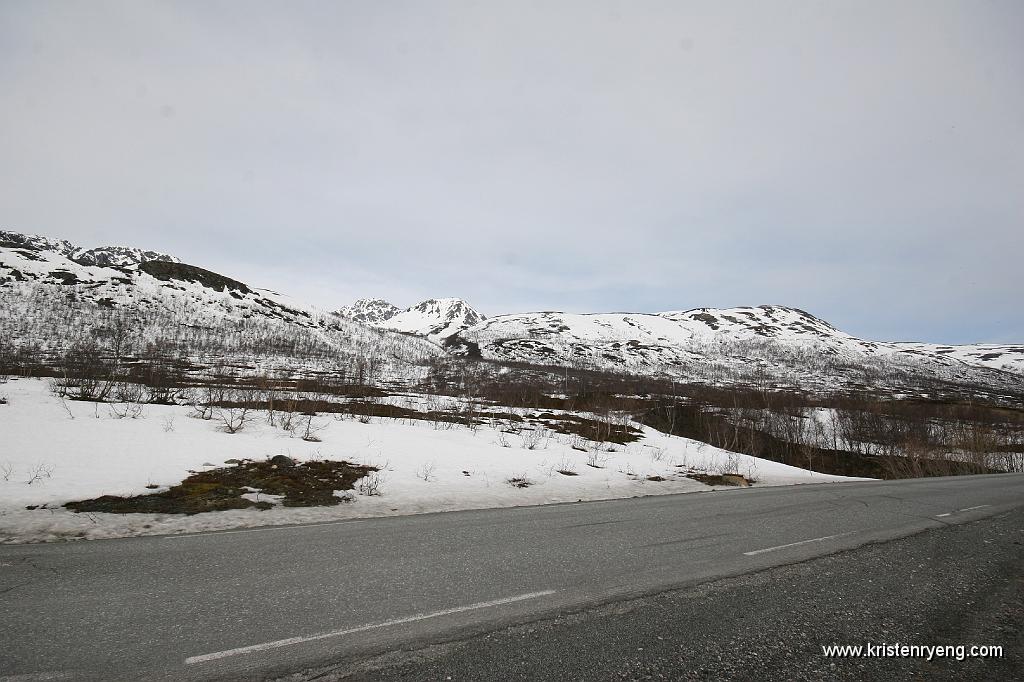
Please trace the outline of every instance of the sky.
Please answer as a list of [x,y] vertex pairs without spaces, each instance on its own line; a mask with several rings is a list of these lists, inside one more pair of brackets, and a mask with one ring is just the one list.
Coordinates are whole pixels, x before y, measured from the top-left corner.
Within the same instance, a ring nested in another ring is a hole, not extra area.
[[460,296],[486,315],[537,310],[644,312],[776,303],[804,309],[864,339],[1024,343],[1024,4],[1018,0],[606,2],[294,1],[67,2],[0,0],[0,228],[62,238],[87,246],[122,244],[163,251],[200,266],[333,310],[360,297],[381,297],[405,308],[429,297]]

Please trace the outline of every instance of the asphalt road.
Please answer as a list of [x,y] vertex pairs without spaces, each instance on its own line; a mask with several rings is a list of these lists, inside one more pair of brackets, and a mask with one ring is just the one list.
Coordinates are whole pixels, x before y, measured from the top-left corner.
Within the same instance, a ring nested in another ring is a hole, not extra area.
[[[513,625],[606,608],[608,604],[760,571],[878,542],[1003,514],[1024,505],[1024,474],[753,489],[563,505],[448,513],[182,536],[0,547],[0,679],[258,679],[355,662],[389,652],[466,639]],[[896,584],[920,566],[897,563],[885,574]]]
[[[995,516],[752,573],[504,628],[466,639],[407,650],[290,675],[281,682],[419,682],[435,680],[529,680],[533,682],[588,680],[783,680],[787,681],[852,680],[859,682],[1024,680],[1024,507]],[[864,643],[961,646],[965,656],[825,657],[822,645]],[[966,646],[1002,645],[1001,656],[969,657]]]

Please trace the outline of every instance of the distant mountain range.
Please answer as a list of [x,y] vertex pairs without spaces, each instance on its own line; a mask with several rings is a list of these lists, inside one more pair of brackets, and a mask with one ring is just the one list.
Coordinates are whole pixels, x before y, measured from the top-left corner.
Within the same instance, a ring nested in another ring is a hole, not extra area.
[[[722,309],[706,308],[658,313],[597,313],[532,312],[485,317],[461,298],[434,298],[404,309],[382,299],[363,299],[330,313],[156,252],[120,246],[85,248],[60,240],[0,230],[0,331],[16,343],[58,346],[67,339],[55,338],[39,320],[45,317],[86,330],[120,309],[148,321],[148,335],[182,337],[181,329],[200,330],[222,342],[257,323],[272,325],[275,348],[288,346],[289,329],[303,329],[307,345],[323,345],[322,353],[334,352],[412,366],[429,357],[476,358],[502,363],[530,363],[664,376],[714,383],[757,380],[760,376],[792,385],[871,387],[873,383],[909,386],[934,378],[966,385],[1018,388],[1024,369],[1024,345],[992,344],[949,345],[861,340],[800,309],[776,305]],[[263,348],[253,342],[237,348]],[[246,332],[258,338],[267,330]]]
[[424,336],[443,345],[452,354],[502,361],[563,364],[642,372],[651,367],[672,369],[699,363],[710,354],[718,357],[732,345],[787,346],[792,352],[815,353],[834,360],[892,356],[925,358],[947,367],[965,364],[1024,374],[1024,344],[980,344],[950,345],[909,342],[882,342],[859,339],[800,309],[777,305],[721,309],[706,308],[658,313],[611,313],[581,314],[554,312],[509,314],[486,318],[460,298],[431,299],[404,310],[383,299],[361,299],[334,314],[381,328]]
[[336,315],[382,328],[424,336],[436,342],[442,342],[449,337],[476,325],[487,319],[463,300],[458,298],[439,298],[426,300],[404,310],[382,299],[360,299],[350,306],[344,307],[336,311]]
[[579,314],[544,312],[496,316],[461,330],[444,341],[449,352],[503,361],[552,362],[556,364],[601,366],[611,369],[636,372],[648,367],[664,368],[669,373],[687,373],[709,363],[758,365],[770,376],[786,365],[829,366],[839,372],[844,365],[885,362],[901,365],[920,359],[939,375],[956,374],[965,364],[1005,372],[1024,373],[1024,345],[978,344],[952,346],[937,344],[880,342],[857,338],[802,310],[776,305],[722,309],[707,308],[651,314],[635,313]]

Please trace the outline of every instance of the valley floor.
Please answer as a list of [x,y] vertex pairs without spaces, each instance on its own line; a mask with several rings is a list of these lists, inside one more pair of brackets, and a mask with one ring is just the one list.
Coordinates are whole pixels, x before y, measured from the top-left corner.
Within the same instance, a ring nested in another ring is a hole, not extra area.
[[[629,445],[591,444],[588,451],[579,450],[579,440],[550,431],[534,435],[505,433],[498,424],[470,428],[444,423],[375,417],[364,421],[322,414],[314,419],[315,443],[269,424],[266,411],[252,411],[244,427],[235,434],[225,433],[222,422],[194,418],[188,406],[146,405],[136,418],[118,416],[125,406],[63,400],[51,394],[47,380],[17,378],[0,387],[8,402],[0,405],[0,543],[178,533],[466,509],[554,503],[729,489],[692,480],[687,474],[739,473],[762,486],[850,480],[725,451],[693,440],[669,436],[634,423],[643,436]],[[165,491],[194,472],[225,466],[227,460],[264,460],[280,453],[298,461],[341,460],[378,467],[378,495],[357,489],[341,493],[347,500],[337,506],[283,507],[275,496],[252,492],[250,500],[276,503],[270,510],[247,509],[195,514],[136,514],[76,513],[61,507],[66,502],[105,495],[131,496]],[[508,483],[512,478],[526,483],[524,488]]]

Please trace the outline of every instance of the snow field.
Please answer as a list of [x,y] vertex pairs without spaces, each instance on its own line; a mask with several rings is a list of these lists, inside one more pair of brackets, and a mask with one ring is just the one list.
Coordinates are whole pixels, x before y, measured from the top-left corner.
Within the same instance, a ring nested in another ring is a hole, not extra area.
[[[688,439],[668,436],[634,423],[645,434],[639,442],[584,452],[571,448],[572,436],[552,433],[515,435],[485,425],[475,429],[441,423],[373,418],[368,423],[324,414],[313,419],[320,442],[308,442],[268,423],[265,411],[253,411],[243,430],[228,435],[215,420],[194,419],[188,406],[145,405],[141,418],[117,418],[117,406],[63,400],[51,394],[46,379],[17,379],[0,386],[9,403],[0,405],[0,543],[177,533],[466,509],[567,502],[710,490],[709,486],[682,476],[689,469],[715,473],[734,471],[757,480],[759,486],[849,480],[726,451]],[[222,466],[230,459],[262,459],[282,453],[300,461],[322,458],[378,466],[379,495],[348,492],[353,501],[332,507],[282,508],[183,515],[74,513],[59,507],[66,502],[105,495],[137,495],[163,490],[182,481],[192,471]],[[526,478],[531,484],[521,489],[507,483],[512,478]],[[665,477],[666,481],[648,481],[651,476]]]

